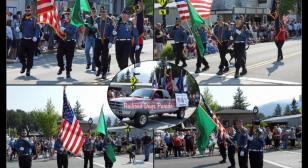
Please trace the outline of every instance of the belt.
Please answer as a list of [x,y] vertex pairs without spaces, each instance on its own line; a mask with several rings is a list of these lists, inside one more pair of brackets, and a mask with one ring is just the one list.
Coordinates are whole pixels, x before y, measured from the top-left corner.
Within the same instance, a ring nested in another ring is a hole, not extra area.
[[245,41],[236,41],[233,43],[245,43]]
[[248,151],[259,152],[263,152],[263,150],[257,150],[251,149]]
[[72,40],[65,40],[68,42],[73,41],[77,41],[74,39],[70,39]]
[[132,39],[116,39],[116,41],[130,41]]
[[28,40],[33,38],[29,37],[31,38],[29,38],[24,37],[22,38]]
[[175,44],[182,43],[184,42],[175,42]]

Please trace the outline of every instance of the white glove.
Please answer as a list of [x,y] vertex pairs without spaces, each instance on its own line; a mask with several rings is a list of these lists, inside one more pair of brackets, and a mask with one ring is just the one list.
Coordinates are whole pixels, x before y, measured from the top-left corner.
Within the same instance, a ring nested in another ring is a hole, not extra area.
[[36,36],[35,38],[34,36],[32,39],[33,42],[36,42],[37,40]]
[[117,32],[115,30],[111,33],[115,36],[117,35]]
[[237,29],[236,28],[236,33],[240,35],[241,33],[241,31]]
[[188,44],[184,43],[184,47],[188,46],[186,45]]
[[140,46],[138,45],[136,45],[135,50],[136,51],[140,49]]
[[65,28],[64,27],[60,27],[60,31],[63,32],[64,32]]
[[19,27],[16,27],[15,31],[16,29],[16,32],[20,32],[20,31]]
[[98,27],[98,24],[96,23],[95,22],[94,26],[97,30]]
[[110,49],[112,47],[112,43],[109,43],[108,45],[108,49]]
[[233,40],[233,36],[230,36],[230,40]]

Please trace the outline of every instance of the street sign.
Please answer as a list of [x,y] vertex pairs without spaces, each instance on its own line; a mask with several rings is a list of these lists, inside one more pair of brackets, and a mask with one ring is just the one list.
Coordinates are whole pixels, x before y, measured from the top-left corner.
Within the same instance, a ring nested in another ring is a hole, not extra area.
[[157,0],[157,2],[161,4],[162,7],[165,7],[167,5],[167,1],[169,0]]
[[165,9],[159,9],[159,15],[166,15],[167,14],[167,10]]

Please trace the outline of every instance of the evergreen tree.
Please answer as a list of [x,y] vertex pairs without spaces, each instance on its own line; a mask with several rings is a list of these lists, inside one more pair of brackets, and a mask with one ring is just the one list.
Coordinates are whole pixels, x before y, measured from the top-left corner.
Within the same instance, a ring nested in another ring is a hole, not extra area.
[[285,117],[287,115],[291,115],[291,110],[289,105],[286,105],[284,113]]
[[77,100],[75,105],[73,109],[74,115],[76,116],[77,120],[82,121],[83,121],[83,120],[85,116],[83,113],[83,108],[82,110],[81,105],[78,100]]
[[247,97],[246,99],[246,96],[243,95],[243,91],[242,91],[239,86],[237,89],[237,91],[233,97],[234,98],[233,107],[235,109],[241,109],[246,110],[247,108],[250,104],[247,102],[246,101]]
[[281,116],[282,115],[281,112],[282,114],[282,109],[280,105],[281,104],[277,104],[275,109],[274,112],[273,116],[278,117],[276,116]]
[[115,127],[119,126],[119,120],[116,118],[115,118],[113,123],[113,127]]
[[291,103],[291,113],[292,115],[299,114],[298,106],[297,105],[297,101],[295,99],[294,97]]

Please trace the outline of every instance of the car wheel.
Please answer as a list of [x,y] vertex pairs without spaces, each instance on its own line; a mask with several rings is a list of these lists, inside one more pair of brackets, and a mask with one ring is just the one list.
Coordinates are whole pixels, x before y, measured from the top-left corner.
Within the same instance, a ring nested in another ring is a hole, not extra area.
[[147,124],[148,120],[148,116],[145,114],[139,114],[134,120],[136,127],[143,127]]
[[177,112],[177,118],[179,119],[183,119],[185,115],[185,108],[180,108]]
[[163,113],[157,114],[160,118],[161,117],[163,116]]

